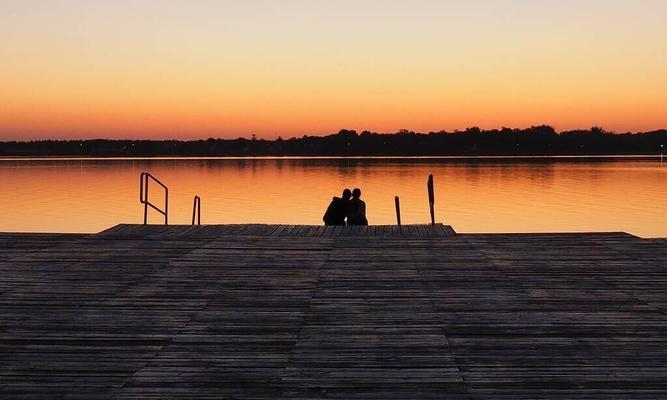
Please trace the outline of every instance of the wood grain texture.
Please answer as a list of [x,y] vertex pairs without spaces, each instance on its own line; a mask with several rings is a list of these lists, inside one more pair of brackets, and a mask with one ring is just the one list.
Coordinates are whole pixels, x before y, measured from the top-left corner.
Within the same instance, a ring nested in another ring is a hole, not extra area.
[[96,235],[0,234],[0,398],[87,399],[247,398],[342,399],[667,399],[667,239],[644,240],[624,233],[573,234],[457,234],[448,226],[315,227],[287,225],[163,226],[120,225]]

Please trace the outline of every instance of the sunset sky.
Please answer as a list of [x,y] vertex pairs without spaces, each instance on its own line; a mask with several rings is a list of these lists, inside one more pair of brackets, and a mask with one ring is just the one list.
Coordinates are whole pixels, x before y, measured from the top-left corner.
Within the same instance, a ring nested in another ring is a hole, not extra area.
[[333,133],[342,128],[391,132],[404,128],[419,131],[468,128],[522,127],[546,123],[562,130],[600,125],[613,131],[637,131],[667,128],[667,0],[458,0],[264,0],[227,1],[117,0],[0,0],[0,140],[47,138],[191,138],[257,136],[269,138]]

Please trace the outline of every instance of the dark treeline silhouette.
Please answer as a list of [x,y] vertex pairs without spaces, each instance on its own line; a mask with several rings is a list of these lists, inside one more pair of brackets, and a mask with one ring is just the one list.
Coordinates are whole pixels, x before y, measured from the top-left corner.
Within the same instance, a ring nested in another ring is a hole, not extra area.
[[351,130],[343,130],[330,136],[305,136],[298,138],[270,140],[258,139],[213,139],[190,141],[164,140],[48,140],[17,142],[0,142],[0,156],[234,156],[436,156],[447,155],[474,156],[583,155],[659,154],[662,146],[667,144],[667,130],[637,133],[613,133],[597,127],[587,130],[556,132],[552,127],[544,125],[523,129],[504,129],[484,130],[473,127],[464,131],[419,133],[404,130],[393,134],[382,134],[365,131],[360,134]]

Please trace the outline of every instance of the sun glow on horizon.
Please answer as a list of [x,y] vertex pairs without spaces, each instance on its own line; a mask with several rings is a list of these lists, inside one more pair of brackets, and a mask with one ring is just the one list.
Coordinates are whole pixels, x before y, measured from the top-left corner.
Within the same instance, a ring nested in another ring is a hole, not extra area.
[[0,6],[0,140],[48,138],[190,138],[256,136],[270,138],[333,133],[342,128],[391,132],[404,128],[417,131],[452,130],[475,126],[494,128],[550,124],[560,130],[601,126],[614,131],[641,131],[667,127],[667,24],[667,3],[658,0],[636,1],[479,1],[463,2],[430,0],[386,2],[378,0],[329,2],[300,0],[272,1],[121,1],[115,2],[6,0]]

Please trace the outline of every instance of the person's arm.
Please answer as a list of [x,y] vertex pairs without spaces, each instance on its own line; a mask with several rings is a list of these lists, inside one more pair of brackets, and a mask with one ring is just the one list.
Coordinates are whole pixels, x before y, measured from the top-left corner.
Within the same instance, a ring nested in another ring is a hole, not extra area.
[[331,215],[332,215],[336,200],[336,198],[334,197],[328,207],[322,219],[325,224],[331,219]]
[[362,220],[364,225],[368,225],[368,221],[366,217],[366,206],[365,202],[361,201],[360,210],[360,220]]

